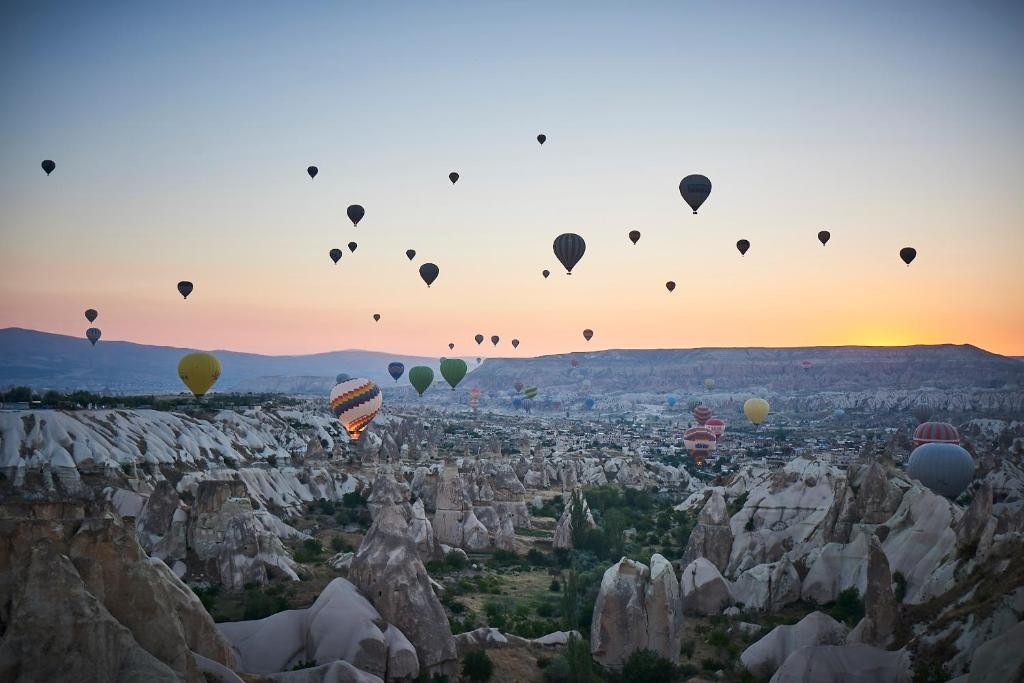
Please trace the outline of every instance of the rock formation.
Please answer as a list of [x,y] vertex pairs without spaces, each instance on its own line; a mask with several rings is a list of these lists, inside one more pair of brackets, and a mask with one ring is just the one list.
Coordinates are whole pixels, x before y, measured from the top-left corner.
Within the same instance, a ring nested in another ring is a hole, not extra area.
[[719,614],[726,607],[734,603],[734,598],[728,581],[724,579],[715,565],[705,558],[701,557],[688,564],[682,571],[681,584],[682,606],[684,614],[709,616]]
[[801,594],[801,583],[799,575],[795,567],[788,557],[784,557],[776,563],[758,565],[742,573],[733,584],[732,592],[736,601],[748,609],[771,612],[800,600]]
[[566,504],[562,514],[557,524],[554,535],[554,548],[573,548],[572,531],[572,512],[574,507],[573,498],[576,494],[581,501],[585,516],[586,525],[588,529],[596,527],[596,523],[591,512],[585,497],[581,490],[577,489],[572,495],[566,497]]
[[698,521],[690,535],[687,545],[680,562],[683,567],[699,557],[707,558],[721,573],[727,569],[733,541],[733,536],[724,496],[716,490],[708,499],[698,516]]
[[844,646],[830,645],[820,645],[801,648],[788,657],[771,679],[770,683],[816,683],[820,681],[843,681],[871,683],[909,683],[912,679],[909,655],[903,650],[891,652],[861,644]]
[[744,650],[740,657],[741,664],[757,677],[765,678],[771,675],[796,651],[809,646],[824,645],[840,645],[844,642],[848,632],[847,628],[824,613],[815,611],[805,617],[796,624],[791,626],[785,625],[776,627],[762,638]]
[[871,536],[868,551],[866,590],[864,594],[865,616],[855,627],[847,639],[847,643],[861,643],[886,648],[891,642],[898,615],[898,610],[892,586],[892,579],[887,558],[876,537]]

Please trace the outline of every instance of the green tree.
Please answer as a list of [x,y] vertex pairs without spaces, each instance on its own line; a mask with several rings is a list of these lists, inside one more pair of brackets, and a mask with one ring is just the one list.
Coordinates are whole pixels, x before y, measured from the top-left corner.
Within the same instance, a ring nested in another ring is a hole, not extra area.
[[591,683],[596,680],[593,663],[590,653],[588,643],[572,633],[567,640],[565,656],[569,667],[568,683]]
[[564,628],[567,630],[574,630],[578,628],[578,577],[575,569],[571,569],[565,572],[565,578],[561,600],[561,612],[564,622]]
[[584,547],[585,538],[588,527],[586,513],[582,496],[578,490],[574,490],[571,495],[570,504],[570,534],[574,549]]
[[649,650],[638,650],[631,655],[624,666],[622,673],[622,680],[631,683],[666,683],[674,680],[675,674],[674,667],[670,661],[659,656],[656,652]]
[[463,660],[462,669],[462,675],[470,681],[474,683],[484,683],[492,677],[494,668],[493,663],[487,654],[485,650],[477,650],[467,653]]

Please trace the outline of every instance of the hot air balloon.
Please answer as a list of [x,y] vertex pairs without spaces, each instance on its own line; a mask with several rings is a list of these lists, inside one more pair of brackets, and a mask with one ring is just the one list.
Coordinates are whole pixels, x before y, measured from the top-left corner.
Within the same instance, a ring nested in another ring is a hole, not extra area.
[[584,255],[586,247],[584,239],[580,236],[574,233],[565,233],[555,238],[553,245],[554,254],[566,269],[568,275],[571,275],[571,271]]
[[459,173],[455,172],[451,172],[448,177],[453,185],[457,182],[460,176]]
[[838,408],[833,411],[833,417],[838,418],[845,416],[845,410],[841,409],[842,408]]
[[405,253],[407,257],[410,261],[414,259],[416,255],[416,251],[412,249],[408,249]]
[[593,330],[592,330],[588,328],[583,331],[583,336],[588,343],[590,341],[594,334]]
[[354,378],[338,384],[332,389],[330,396],[330,405],[333,412],[353,441],[357,441],[381,408],[383,403],[381,391],[373,381],[363,378]]
[[899,253],[901,258],[908,267],[916,257],[917,253],[915,248],[911,247],[903,247]]
[[501,338],[497,335],[491,335],[490,340],[494,346],[497,346]]
[[464,360],[456,358],[454,359],[445,359],[440,364],[440,371],[442,376],[449,384],[453,391],[466,374],[468,370],[467,366]]
[[538,388],[534,386],[529,386],[524,389],[523,393],[523,397],[528,400],[534,399],[538,394]]
[[695,174],[684,177],[679,185],[679,192],[684,200],[696,215],[699,208],[708,197],[711,191],[711,182],[706,176]]
[[455,345],[454,342],[450,342],[448,345],[449,349],[452,350],[453,350]]
[[336,384],[344,381],[350,379],[350,375],[346,373],[339,373],[336,377]]
[[704,383],[705,389],[709,391],[713,390],[715,387],[715,380],[712,378],[705,378]]
[[707,406],[703,404],[699,404],[693,408],[692,413],[693,416],[699,425],[703,426],[712,415],[712,410]]
[[550,271],[546,269],[542,271],[542,275],[546,280],[549,276],[550,274]]
[[513,385],[514,388],[517,393],[522,391],[524,387],[525,386],[523,382],[517,380]]
[[372,316],[375,322],[379,322],[381,315],[378,313],[374,313],[373,316]]
[[95,321],[98,316],[98,312],[94,309],[87,309],[84,314],[87,320],[87,321],[91,323]]
[[514,349],[518,347],[520,343],[520,339],[512,339],[511,344],[512,345]]
[[307,172],[310,178],[314,179],[318,173],[318,168],[312,165],[307,168]]
[[590,379],[584,379],[581,384],[581,388],[582,388],[584,392],[589,392],[592,387],[592,383]]
[[347,246],[348,246],[349,251],[352,252],[356,251],[357,247],[358,247],[357,243],[353,241],[354,242],[349,242]]
[[343,254],[342,249],[334,248],[329,251],[329,255],[332,260],[335,264],[342,258]]
[[633,230],[628,233],[628,237],[634,245],[638,242],[641,236],[640,232],[636,230]]
[[805,370],[809,370],[813,365],[813,361],[806,359],[801,360],[799,364],[801,368]]
[[95,327],[89,327],[86,332],[86,337],[91,343],[94,346],[101,336],[101,330]]
[[676,283],[673,281],[668,281],[665,285],[669,293],[673,292],[676,287]]
[[177,289],[182,296],[186,299],[193,290],[194,287],[192,282],[186,281],[180,281],[177,285]]
[[736,247],[741,254],[741,256],[746,254],[750,247],[750,242],[745,239],[741,239],[736,242]]
[[545,134],[538,134],[536,138],[539,144],[543,145],[547,139]]
[[760,425],[768,415],[770,408],[769,404],[766,400],[759,398],[750,398],[744,404],[743,409],[744,413],[750,422],[755,425]]
[[387,369],[390,376],[397,382],[404,372],[404,363],[395,361],[388,364]]
[[825,230],[821,230],[823,231],[819,231],[817,236],[822,245],[825,246],[830,238],[830,232]]
[[484,335],[480,334],[475,334],[474,339],[479,346],[484,340]]
[[410,383],[416,390],[421,397],[432,383],[434,378],[433,370],[429,367],[425,366],[417,366],[410,369],[408,373],[408,378]]
[[474,411],[478,408],[480,400],[481,392],[480,388],[475,386],[470,389],[469,396],[469,405]]
[[707,456],[715,451],[717,444],[717,439],[712,431],[703,427],[694,427],[685,431],[683,435],[684,445],[698,466],[702,466],[706,460]]
[[221,373],[221,367],[217,358],[211,354],[202,352],[193,352],[182,357],[178,365],[178,375],[181,380],[197,399],[205,395],[218,379]]
[[439,272],[438,266],[432,263],[423,263],[419,269],[419,274],[428,287],[435,281],[438,276]]
[[365,209],[360,205],[350,205],[347,209],[347,216],[352,222],[355,228],[365,215]]
[[41,163],[42,171],[43,169],[48,177],[55,169],[55,162],[51,160],[47,159]]
[[666,401],[667,405],[671,408],[675,406],[677,402],[677,397],[673,395],[666,396]]
[[707,420],[704,425],[705,427],[714,434],[716,440],[720,440],[724,433],[726,426],[725,421],[716,417],[712,417]]
[[918,446],[928,443],[943,443],[960,444],[960,436],[958,431],[952,424],[944,422],[925,422],[917,426],[913,434],[913,438],[914,444]]
[[575,368],[579,366],[579,361],[575,358],[570,361],[571,368]]
[[584,399],[583,404],[585,409],[588,410],[594,409],[595,401],[592,397],[588,397]]
[[970,453],[960,446],[952,443],[931,442],[919,446],[912,451],[908,464],[908,474],[919,481],[934,492],[952,499],[957,497],[965,491],[974,477],[975,463]]
[[482,358],[478,357],[476,359],[476,364],[478,365],[482,362]]
[[913,416],[917,421],[920,424],[928,421],[932,413],[932,409],[928,404],[922,403],[916,404],[911,411]]

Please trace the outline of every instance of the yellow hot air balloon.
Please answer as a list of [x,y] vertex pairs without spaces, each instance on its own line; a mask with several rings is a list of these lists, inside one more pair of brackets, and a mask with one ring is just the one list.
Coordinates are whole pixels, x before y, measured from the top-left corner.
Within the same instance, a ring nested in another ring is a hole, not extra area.
[[187,354],[178,363],[178,375],[187,388],[198,398],[204,396],[216,382],[221,373],[221,367],[217,358],[210,353],[197,352]]
[[747,418],[755,425],[760,425],[768,415],[770,408],[769,404],[766,400],[759,398],[751,398],[744,403],[743,410]]

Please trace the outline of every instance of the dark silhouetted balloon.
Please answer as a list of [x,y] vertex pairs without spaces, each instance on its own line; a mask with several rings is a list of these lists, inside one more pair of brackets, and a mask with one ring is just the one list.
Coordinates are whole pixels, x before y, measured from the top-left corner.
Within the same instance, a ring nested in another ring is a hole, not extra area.
[[454,184],[458,181],[460,177],[459,173],[455,172],[451,172],[448,176],[452,184]]
[[85,316],[87,320],[91,323],[95,321],[98,316],[98,312],[94,309],[87,309],[85,312]]
[[307,172],[309,176],[311,179],[315,178],[318,173],[318,168],[312,165],[307,168]]
[[347,246],[350,251],[351,252],[357,251],[356,250],[359,245],[355,242],[349,242]]
[[364,216],[365,212],[364,208],[360,205],[350,205],[347,209],[347,216],[352,222],[354,226],[357,226]]
[[351,378],[349,374],[345,373],[339,373],[336,377],[336,385]]
[[47,159],[42,162],[41,166],[47,175],[50,175],[55,168],[55,162],[51,160]]
[[389,363],[388,368],[388,372],[391,377],[397,382],[404,372],[404,364],[398,361]]
[[449,349],[452,350],[454,349],[455,344],[452,342],[451,341],[448,345]]
[[628,233],[628,237],[634,245],[638,242],[641,236],[640,232],[636,230],[633,230]]
[[414,259],[416,255],[416,251],[412,249],[408,249],[405,253],[407,257],[410,261]]
[[742,256],[749,250],[750,246],[750,242],[746,239],[742,239],[737,241],[736,246]]
[[537,135],[537,140],[539,144],[543,145],[546,141],[547,138],[545,134],[541,134]]
[[381,315],[378,313],[376,313],[372,316],[375,322],[379,322]]
[[673,281],[668,281],[665,285],[667,289],[669,292],[673,292],[676,287],[676,283]]
[[180,281],[177,285],[177,289],[182,296],[187,299],[187,298],[194,288],[193,283],[188,281]]
[[484,335],[480,334],[475,334],[474,339],[479,346],[484,340]]
[[819,231],[817,236],[822,245],[825,246],[830,238],[830,232],[825,230]]
[[420,266],[419,271],[421,277],[428,287],[435,281],[438,276],[439,272],[438,266],[432,263],[425,263]]
[[497,346],[501,338],[497,335],[493,335],[489,338],[494,346]]
[[583,331],[583,335],[585,339],[585,340],[589,342],[593,336],[594,332],[590,329],[588,328]]
[[341,259],[343,254],[342,249],[334,248],[329,251],[329,255],[332,260],[335,264]]
[[679,192],[684,200],[696,214],[699,208],[709,196],[711,191],[711,182],[706,176],[695,174],[684,177],[679,186]]
[[520,341],[517,339],[512,339],[511,344],[514,348],[518,348]]
[[911,247],[905,247],[900,250],[900,257],[908,267],[916,257],[917,253],[915,248]]
[[478,364],[478,365],[482,362],[482,358],[481,357],[477,357],[476,360],[476,364]]
[[554,241],[553,248],[555,254],[558,259],[566,269],[567,273],[571,275],[571,271],[584,255],[586,247],[586,243],[582,237],[573,233],[566,233],[558,236]]
[[974,477],[975,463],[970,453],[960,446],[952,443],[926,443],[915,448],[911,453],[907,469],[909,475],[926,486],[934,492],[952,499],[964,492]]
[[546,269],[542,271],[542,275],[546,280],[549,276],[550,274],[550,271]]
[[94,327],[92,327],[86,330],[86,337],[91,343],[94,346],[101,336],[101,330]]

